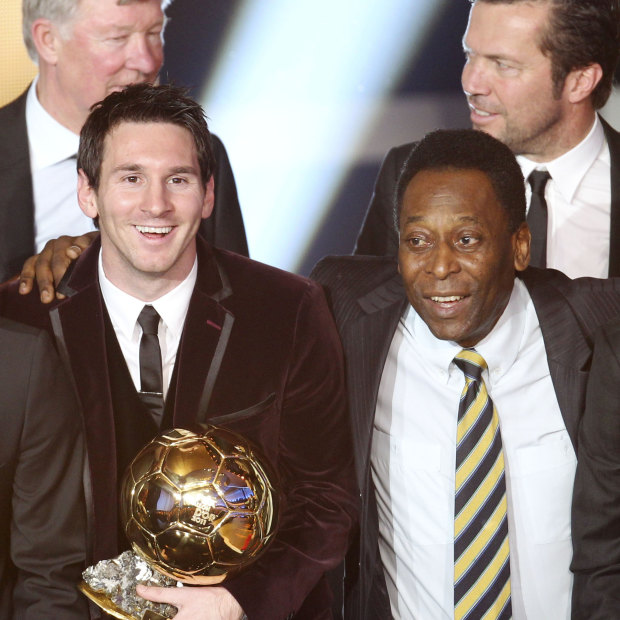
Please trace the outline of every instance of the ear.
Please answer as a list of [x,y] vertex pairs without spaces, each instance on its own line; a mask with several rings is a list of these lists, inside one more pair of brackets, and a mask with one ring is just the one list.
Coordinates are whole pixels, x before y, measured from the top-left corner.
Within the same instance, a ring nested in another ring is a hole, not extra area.
[[39,59],[49,64],[56,64],[58,57],[58,51],[59,45],[62,41],[57,26],[53,24],[50,20],[43,18],[39,18],[33,22],[31,31],[33,42],[37,50]]
[[514,257],[514,266],[516,271],[523,271],[528,267],[530,259],[530,250],[531,234],[528,226],[526,222],[523,222],[512,236],[513,251]]
[[589,98],[592,93],[602,78],[603,74],[601,66],[597,62],[593,64],[571,71],[568,75],[565,81],[565,92],[568,97],[568,101],[572,103],[579,103]]
[[83,170],[81,168],[78,172],[78,183],[77,194],[79,206],[86,216],[92,219],[94,219],[99,216],[96,192],[91,186]]
[[203,202],[202,213],[202,219],[208,218],[211,214],[214,207],[214,180],[212,175],[207,183],[205,187],[205,193]]

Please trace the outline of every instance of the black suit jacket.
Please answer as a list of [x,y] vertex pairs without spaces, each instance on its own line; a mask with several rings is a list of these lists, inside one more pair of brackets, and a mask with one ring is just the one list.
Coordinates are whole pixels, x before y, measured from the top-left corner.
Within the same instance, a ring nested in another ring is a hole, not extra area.
[[[363,224],[358,235],[354,254],[385,256],[396,256],[398,249],[398,237],[394,223],[394,193],[401,168],[416,143],[408,143],[392,149],[386,155],[377,178],[372,198]],[[614,130],[605,120],[601,118],[610,153],[611,171],[611,203],[609,277],[620,276],[620,133]]]
[[[330,618],[330,597],[323,574],[343,559],[357,507],[343,373],[342,353],[336,329],[320,287],[308,280],[218,249],[198,240],[198,274],[177,355],[173,425],[189,429],[202,422],[226,427],[247,437],[259,447],[279,476],[282,509],[278,533],[268,550],[250,569],[224,584],[241,604],[250,619],[309,618]],[[103,302],[97,276],[98,241],[79,257],[63,288],[68,298],[45,308],[38,300],[38,293],[19,297],[15,281],[0,287],[0,313],[53,331],[59,350],[73,378],[84,415],[94,510],[94,560],[110,557],[117,554],[117,481],[114,421],[104,333]]]
[[[34,205],[25,110],[28,90],[0,110],[0,206],[0,283],[17,275],[26,259],[35,253]],[[233,174],[225,148],[220,139],[213,134],[212,139],[216,161],[215,180],[215,200],[213,212],[208,219],[202,221],[200,230],[205,239],[214,245],[247,256],[248,250],[243,220]]]
[[68,379],[61,366],[47,334],[39,330],[0,318],[0,530],[0,620],[18,619],[41,620],[55,618],[74,620],[87,618],[87,605],[76,587],[85,566],[86,550],[86,518],[82,478],[83,470],[83,441],[79,410]]
[[[358,544],[347,559],[348,596],[345,605],[345,615],[352,620],[380,620],[392,618],[377,544],[378,528],[374,489],[371,481],[369,456],[378,390],[386,358],[397,324],[408,304],[394,258],[384,257],[352,256],[325,259],[318,264],[311,276],[323,285],[334,314],[344,348],[358,483],[360,487],[362,503]],[[574,280],[557,271],[530,268],[522,274],[539,318],[553,384],[566,427],[576,451],[578,430],[585,403],[585,389],[588,376],[594,332],[597,326],[620,314],[620,281],[585,278]]]
[[573,498],[573,535],[574,553],[571,567],[575,575],[573,594],[573,618],[577,620],[603,620],[620,617],[620,386],[620,320],[616,319],[598,333],[595,342],[590,380],[588,384],[586,407],[579,435],[580,451]]

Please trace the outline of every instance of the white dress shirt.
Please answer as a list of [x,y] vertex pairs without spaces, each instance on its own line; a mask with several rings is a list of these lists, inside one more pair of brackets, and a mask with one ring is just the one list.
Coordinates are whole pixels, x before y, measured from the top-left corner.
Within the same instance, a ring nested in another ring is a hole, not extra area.
[[[410,306],[395,332],[381,379],[374,425],[371,464],[379,515],[379,544],[394,618],[430,620],[453,618],[455,451],[459,399],[465,382],[463,372],[451,361],[462,348],[454,342],[438,340]],[[576,457],[557,403],[537,316],[527,289],[520,280],[516,280],[510,302],[491,333],[475,347],[490,368],[482,375],[499,414],[506,470],[513,617],[518,620],[569,620],[572,580],[569,568],[572,554],[570,522],[571,501]]]
[[[610,156],[601,122],[596,115],[595,123],[586,138],[572,149],[555,160],[541,164],[532,161],[522,156],[517,157],[525,180],[534,169],[547,170],[551,177],[545,188],[545,197],[548,209],[547,249],[547,266],[560,270],[571,277],[589,276],[604,278],[608,277],[610,241],[611,185]],[[530,204],[531,188],[526,181],[527,204]]]
[[[98,271],[100,288],[109,316],[136,390],[140,392],[140,376],[139,351],[142,329],[137,322],[138,316],[146,303],[118,289],[105,275],[100,252]],[[191,296],[195,285],[197,274],[197,260],[195,260],[193,267],[188,276],[176,287],[158,299],[147,303],[153,306],[160,316],[158,332],[162,361],[163,394],[165,399],[167,394],[186,317]]]
[[79,137],[59,123],[44,109],[38,100],[36,90],[37,77],[33,82],[27,94],[26,107],[26,119],[33,190],[36,252],[39,252],[48,240],[65,234],[76,236],[96,229],[92,220],[83,213],[79,207],[77,199],[77,174],[75,157],[79,143]]

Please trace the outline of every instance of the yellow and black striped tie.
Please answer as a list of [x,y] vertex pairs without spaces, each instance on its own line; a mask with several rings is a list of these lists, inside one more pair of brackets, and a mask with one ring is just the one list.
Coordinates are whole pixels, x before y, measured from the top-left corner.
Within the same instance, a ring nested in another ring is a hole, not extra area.
[[487,368],[485,360],[473,349],[463,349],[453,360],[465,375],[465,384],[459,404],[456,450],[454,573],[454,620],[484,620],[507,619],[512,618],[505,472],[501,437],[497,412],[482,379],[482,371]]

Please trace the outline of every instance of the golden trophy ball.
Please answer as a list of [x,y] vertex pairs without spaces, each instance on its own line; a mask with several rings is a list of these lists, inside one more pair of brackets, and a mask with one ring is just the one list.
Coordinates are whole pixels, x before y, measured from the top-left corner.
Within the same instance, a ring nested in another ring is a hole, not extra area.
[[155,620],[174,617],[175,607],[146,601],[135,593],[136,583],[167,586],[185,584],[196,586],[215,585],[243,570],[262,553],[275,534],[278,511],[277,493],[264,461],[248,441],[236,433],[217,427],[209,427],[200,435],[184,429],[173,429],[158,435],[137,454],[125,473],[121,486],[121,517],[124,530],[133,550],[113,559],[100,562],[85,571],[79,589],[113,617],[129,620]]

